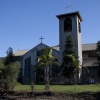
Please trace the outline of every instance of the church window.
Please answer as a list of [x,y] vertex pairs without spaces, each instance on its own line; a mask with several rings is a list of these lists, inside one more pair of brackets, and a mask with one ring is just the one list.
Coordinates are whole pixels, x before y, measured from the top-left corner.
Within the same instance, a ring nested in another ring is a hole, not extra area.
[[79,32],[81,32],[81,25],[79,21]]
[[72,22],[71,18],[67,17],[64,21],[64,31],[72,31]]
[[30,75],[31,62],[31,57],[30,57],[26,59],[25,60],[25,65],[24,72],[24,76],[25,76],[29,77]]
[[94,52],[89,52],[88,54],[88,58],[91,59],[96,59],[96,53]]

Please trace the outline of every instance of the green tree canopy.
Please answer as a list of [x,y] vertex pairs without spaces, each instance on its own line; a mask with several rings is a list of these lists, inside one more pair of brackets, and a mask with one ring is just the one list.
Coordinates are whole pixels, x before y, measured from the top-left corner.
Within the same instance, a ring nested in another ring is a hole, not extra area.
[[98,41],[97,44],[97,58],[99,62],[100,60],[100,41]]
[[98,66],[98,75],[100,78],[100,41],[98,41],[97,44],[97,54]]
[[14,62],[7,65],[4,65],[2,61],[0,61],[0,86],[3,92],[4,91],[8,91],[13,89],[17,80],[18,75],[19,71],[19,66],[20,66],[18,62]]
[[76,59],[74,49],[75,51],[74,46],[73,40],[71,35],[70,35],[66,37],[65,48],[65,49],[63,53],[63,57],[62,66],[61,64],[63,75],[69,79],[72,79],[75,73],[75,71],[78,66],[78,61]]
[[9,47],[6,53],[7,53],[6,59],[5,60],[5,64],[10,64],[8,63],[14,62],[13,53],[13,49],[10,47]]
[[65,49],[63,53],[63,58],[66,54],[69,55],[74,55],[75,57],[75,53],[74,50],[75,52],[74,46],[73,39],[71,35],[70,35],[66,37],[65,45]]
[[50,48],[46,48],[45,50],[44,48],[44,53],[41,54],[38,58],[38,62],[40,66],[44,66],[45,70],[45,76],[44,77],[46,78],[44,78],[47,84],[49,84],[49,69],[52,64],[53,58],[52,53],[52,49]]
[[0,87],[2,90],[3,91],[8,91],[13,89],[17,80],[18,75],[19,73],[19,69],[20,65],[19,62],[15,62],[13,59],[13,50],[10,46],[7,51],[7,56],[4,62],[1,60],[0,61]]

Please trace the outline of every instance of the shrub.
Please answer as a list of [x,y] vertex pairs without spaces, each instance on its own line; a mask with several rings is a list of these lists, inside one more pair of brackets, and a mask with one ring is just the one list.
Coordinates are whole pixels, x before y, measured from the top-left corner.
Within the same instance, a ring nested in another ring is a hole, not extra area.
[[14,62],[7,65],[4,65],[0,60],[0,87],[2,90],[3,91],[9,91],[13,90],[14,87],[17,80],[18,75],[19,71],[19,66],[20,66],[18,62]]

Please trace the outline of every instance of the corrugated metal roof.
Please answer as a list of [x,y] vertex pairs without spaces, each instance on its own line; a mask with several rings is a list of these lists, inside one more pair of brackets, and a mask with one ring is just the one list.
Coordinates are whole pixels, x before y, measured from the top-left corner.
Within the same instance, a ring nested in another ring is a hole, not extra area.
[[82,51],[84,51],[95,50],[96,48],[96,43],[91,43],[89,44],[82,44]]
[[59,45],[55,46],[52,46],[52,48],[58,51],[59,51]]
[[[95,50],[96,48],[96,43],[91,43],[89,44],[82,44],[82,51],[86,51]],[[17,50],[17,51],[13,53],[15,57],[16,56],[21,56],[28,52],[30,50]],[[58,51],[59,51],[59,45],[55,46],[52,46],[52,48]]]
[[[96,43],[91,43],[89,44],[82,44],[82,51],[87,51],[92,50],[96,50]],[[59,45],[55,46],[54,46],[51,48],[58,50],[59,52]]]
[[12,54],[15,56],[21,56],[28,52],[30,50],[18,50]]

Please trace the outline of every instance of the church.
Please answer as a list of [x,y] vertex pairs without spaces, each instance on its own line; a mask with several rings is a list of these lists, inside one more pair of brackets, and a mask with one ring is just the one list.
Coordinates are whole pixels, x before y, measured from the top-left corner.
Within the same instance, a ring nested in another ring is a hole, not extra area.
[[[79,12],[80,11],[76,11],[76,12],[67,13],[58,15],[56,17],[58,18],[59,24],[59,44],[56,46],[52,46],[52,54],[58,57],[60,61],[60,65],[62,62],[62,54],[64,50],[65,42],[66,37],[71,34],[73,38],[75,50],[75,54],[76,54],[80,63],[79,66],[79,73],[77,73],[77,83],[92,83],[99,82],[99,79],[97,75],[97,66],[98,66],[96,57],[95,57],[96,43],[86,44],[82,44],[81,39],[81,23],[83,20]],[[18,58],[20,58],[21,67],[20,68],[20,74],[19,76],[22,81],[23,84],[30,84],[32,81],[37,82],[37,74],[34,67],[35,66],[37,62],[36,60],[39,54],[39,51],[42,49],[49,47],[51,47],[45,44],[41,43],[29,50],[19,50],[13,53],[14,56]],[[57,81],[58,77],[57,75],[51,78]],[[52,71],[52,67],[50,70],[50,75],[52,76],[54,72]],[[65,82],[65,79],[62,77],[60,81],[63,82]],[[41,38],[42,40],[42,37]]]

